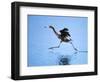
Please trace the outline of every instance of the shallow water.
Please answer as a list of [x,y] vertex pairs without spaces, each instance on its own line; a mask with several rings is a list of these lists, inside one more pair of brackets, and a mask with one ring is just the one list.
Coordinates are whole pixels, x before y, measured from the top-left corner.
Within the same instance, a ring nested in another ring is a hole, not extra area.
[[62,53],[55,50],[48,50],[48,52],[43,51],[41,55],[38,55],[38,53],[34,54],[34,55],[33,59],[32,57],[30,58],[31,62],[27,65],[30,66],[48,66],[63,65],[74,65],[83,64],[87,64],[88,63],[88,59],[87,56],[88,58],[87,53],[89,52],[83,51],[79,52],[78,50],[78,52],[74,51],[69,53]]
[[80,51],[82,52],[75,52],[71,54],[67,54],[55,53],[51,53],[54,54],[57,56],[58,60],[57,59],[58,63],[56,64],[61,65],[67,65],[80,64],[87,64],[88,62],[87,56],[87,52],[83,51],[84,52]]

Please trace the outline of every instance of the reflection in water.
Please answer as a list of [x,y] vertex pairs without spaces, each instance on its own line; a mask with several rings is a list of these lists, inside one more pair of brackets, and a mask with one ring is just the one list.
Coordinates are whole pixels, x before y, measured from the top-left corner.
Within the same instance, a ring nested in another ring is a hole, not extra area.
[[87,64],[87,55],[88,51],[79,51],[68,54],[63,54],[59,52],[56,52],[53,50],[48,53],[51,53],[53,56],[54,54],[57,58],[57,64],[60,65],[67,65],[80,64]]
[[69,61],[71,60],[66,56],[61,56],[59,59],[58,63],[60,64],[58,65],[70,65]]

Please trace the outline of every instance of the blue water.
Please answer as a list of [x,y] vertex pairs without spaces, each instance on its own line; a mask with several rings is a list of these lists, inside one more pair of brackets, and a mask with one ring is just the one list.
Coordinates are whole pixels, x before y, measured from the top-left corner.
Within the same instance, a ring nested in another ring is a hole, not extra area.
[[87,28],[88,18],[86,17],[77,17],[53,16],[45,16],[29,15],[28,18],[28,58],[27,65],[30,66],[46,66],[63,65],[83,64],[87,64],[88,62],[88,52],[77,52],[73,49],[72,45],[68,43],[64,43],[64,41],[61,45],[60,48],[53,49],[47,49],[49,48],[58,45],[60,41],[55,35],[52,30],[53,29],[48,28],[50,24],[51,25],[54,26],[58,33],[60,29],[67,28],[68,28],[71,35],[72,40],[73,38],[73,43],[75,47],[79,50],[83,51],[87,51],[87,34]]

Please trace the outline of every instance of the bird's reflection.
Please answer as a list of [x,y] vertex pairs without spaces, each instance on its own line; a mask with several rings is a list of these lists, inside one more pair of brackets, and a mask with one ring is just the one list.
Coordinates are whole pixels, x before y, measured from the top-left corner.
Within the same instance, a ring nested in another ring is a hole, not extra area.
[[58,61],[58,64],[61,65],[70,65],[69,60],[70,62],[70,58],[66,56],[61,56]]
[[55,52],[54,50],[50,50],[52,51],[49,51],[49,53],[56,55],[58,59],[57,61],[58,65],[71,65],[70,62],[72,57],[76,55],[78,55],[78,53],[87,53],[89,51],[79,51],[68,54],[67,53],[65,54],[59,53],[61,52]]

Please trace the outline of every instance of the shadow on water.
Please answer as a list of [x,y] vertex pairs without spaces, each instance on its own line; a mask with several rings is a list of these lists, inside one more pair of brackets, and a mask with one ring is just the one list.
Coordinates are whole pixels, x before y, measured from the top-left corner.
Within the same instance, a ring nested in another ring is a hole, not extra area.
[[77,51],[83,53],[87,53],[89,51]]
[[74,52],[74,54],[81,53],[88,53],[88,51],[78,51]]

